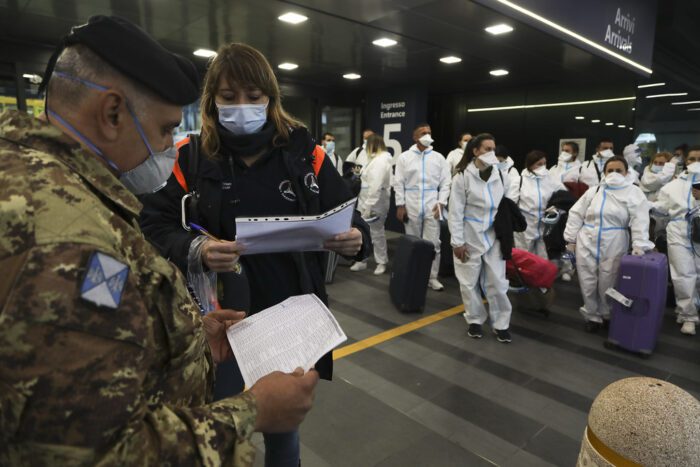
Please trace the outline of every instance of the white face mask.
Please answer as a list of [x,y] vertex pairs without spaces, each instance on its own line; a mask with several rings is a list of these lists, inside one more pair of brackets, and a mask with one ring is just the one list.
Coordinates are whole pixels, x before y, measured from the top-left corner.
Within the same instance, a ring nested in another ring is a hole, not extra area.
[[119,178],[129,191],[137,195],[145,194],[154,192],[163,187],[172,173],[177,157],[177,150],[174,145],[164,151],[157,153],[151,153],[145,161],[136,167],[128,171],[121,174]]
[[217,105],[219,113],[219,121],[223,127],[235,135],[243,135],[256,133],[263,127],[267,120],[267,109],[268,103],[264,104]]
[[615,155],[613,151],[609,149],[607,149],[599,153],[601,158],[605,159],[606,160],[611,158]]
[[334,153],[335,147],[335,141],[327,141],[325,144],[325,150],[326,154],[330,155]]
[[651,172],[657,174],[662,172],[663,168],[663,166],[653,165],[650,168]]
[[491,151],[486,153],[479,156],[478,157],[481,162],[487,166],[491,166],[499,164],[499,161],[494,152],[495,151]]
[[689,173],[698,174],[700,174],[700,162],[693,162],[687,166],[687,169]]
[[463,151],[466,147],[467,143],[463,141],[461,142],[460,142],[459,146]]
[[620,186],[624,184],[626,179],[622,174],[615,172],[611,172],[605,176],[605,181],[607,185],[615,187],[616,186]]
[[498,163],[497,166],[499,170],[504,171],[508,170],[509,169],[509,165],[507,160],[505,160],[503,161]]
[[533,172],[536,176],[541,177],[548,175],[548,172],[546,168],[547,167],[541,166],[536,169]]
[[559,158],[558,160],[562,162],[569,162],[571,161],[573,157],[570,153],[563,151],[562,151],[559,156]]
[[434,141],[431,136],[430,134],[426,134],[421,137],[420,137],[418,141],[422,146],[426,147],[430,147]]

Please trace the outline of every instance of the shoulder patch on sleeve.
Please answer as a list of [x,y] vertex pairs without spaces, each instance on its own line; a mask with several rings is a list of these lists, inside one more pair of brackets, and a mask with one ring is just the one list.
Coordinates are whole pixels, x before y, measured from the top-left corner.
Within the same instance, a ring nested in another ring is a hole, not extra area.
[[109,308],[115,309],[119,306],[128,275],[129,269],[127,265],[99,251],[95,251],[90,255],[86,272],[81,287],[81,298],[98,306],[103,306]]

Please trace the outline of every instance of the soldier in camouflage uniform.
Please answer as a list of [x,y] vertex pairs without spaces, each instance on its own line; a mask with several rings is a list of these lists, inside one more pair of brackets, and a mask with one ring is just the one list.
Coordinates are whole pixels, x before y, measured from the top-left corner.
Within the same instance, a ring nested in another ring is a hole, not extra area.
[[[115,119],[102,128],[104,134],[112,125],[134,133],[117,146],[124,154],[111,150],[93,126],[100,126],[90,114],[84,120],[66,111],[55,96],[47,99],[51,124],[14,110],[0,114],[0,270],[4,276],[0,282],[0,465],[252,465],[255,451],[249,440],[253,431],[288,431],[297,427],[310,407],[317,378],[316,372],[268,375],[242,395],[209,404],[214,363],[232,356],[225,334],[225,327],[241,317],[230,309],[213,312],[202,319],[189,296],[182,275],[145,240],[136,222],[141,205],[123,183],[123,173],[143,164],[146,145],[150,158],[164,157],[151,149],[163,121],[181,111],[179,106],[196,98],[197,84],[186,91],[188,76],[176,68],[188,66],[182,58],[167,60],[162,54],[169,54],[142,31],[122,19],[100,17],[73,31],[69,48],[88,46],[130,79],[140,81],[159,95],[151,103],[157,111],[151,121],[140,122],[126,101],[114,109]],[[149,75],[134,73],[99,52],[116,40],[129,56],[134,43],[148,60],[172,65],[166,70],[145,70],[181,82],[158,89],[149,85]],[[104,79],[83,98],[100,108],[104,96],[119,98],[121,90]],[[164,134],[160,147],[172,145],[172,135]],[[96,84],[80,77],[78,85]],[[128,160],[140,154],[141,161],[129,164]],[[131,187],[143,186],[142,182],[131,180]],[[138,170],[148,180],[148,171]]]

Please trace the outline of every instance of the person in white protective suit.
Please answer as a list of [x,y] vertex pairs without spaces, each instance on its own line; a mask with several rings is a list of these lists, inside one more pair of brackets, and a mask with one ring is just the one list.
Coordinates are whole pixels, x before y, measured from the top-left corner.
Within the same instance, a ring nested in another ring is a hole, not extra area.
[[557,164],[549,169],[549,174],[553,179],[557,180],[561,183],[573,182],[577,182],[579,177],[579,168],[581,167],[581,163],[578,159],[579,149],[578,143],[574,142],[563,142]]
[[667,235],[669,264],[675,293],[677,321],[681,325],[681,332],[688,335],[695,335],[698,320],[698,306],[700,302],[699,288],[700,284],[700,244],[691,242],[692,229],[687,219],[695,216],[695,211],[700,205],[700,190],[693,186],[700,186],[700,145],[689,148],[685,162],[688,170],[661,189],[656,200],[653,204],[654,212],[668,216]]
[[628,163],[629,168],[628,175],[633,183],[637,185],[640,183],[638,170],[641,168],[643,162],[641,157],[642,151],[641,147],[634,143],[626,146],[623,150],[623,156]]
[[428,286],[434,290],[443,290],[444,286],[439,281],[437,277],[440,261],[440,227],[439,222],[447,205],[450,192],[450,168],[443,155],[432,149],[431,127],[427,124],[421,124],[414,129],[413,134],[414,145],[400,155],[396,161],[393,184],[397,209],[397,218],[402,222],[406,222],[406,233],[428,240],[434,244],[436,253],[432,266]]
[[503,175],[507,174],[508,184],[507,182],[506,196],[514,202],[518,202],[520,179],[520,175],[514,164],[514,160],[510,157],[510,152],[504,145],[497,145],[495,149],[495,154],[499,162],[497,166]]
[[580,310],[586,321],[586,332],[597,332],[610,318],[610,311],[605,292],[616,285],[621,258],[629,251],[630,243],[628,229],[631,230],[632,255],[642,255],[654,248],[654,244],[649,239],[649,203],[640,188],[632,184],[627,176],[628,168],[627,162],[623,157],[615,156],[607,161],[603,169],[604,178],[599,187],[590,187],[570,210],[564,236],[569,251],[575,251],[577,271],[584,303]]
[[[387,150],[383,138],[377,134],[373,134],[368,137],[366,149],[368,161],[361,171],[361,180],[362,184],[357,207],[363,218],[368,222],[374,250],[374,257],[377,265],[374,271],[375,276],[385,273],[388,262],[387,246],[385,230],[385,223],[390,204],[390,181],[393,162],[391,154]],[[367,261],[356,262],[351,266],[350,271],[359,271],[367,268]]]
[[[467,336],[480,339],[483,335],[482,326],[490,316],[492,329],[501,343],[512,342],[509,330],[512,307],[507,295],[509,285],[506,276],[506,267],[493,224],[501,200],[504,196],[508,182],[508,173],[504,174],[496,167],[498,160],[494,154],[495,140],[491,134],[480,134],[470,141],[465,152],[465,156],[458,166],[458,173],[453,177],[449,208],[449,226],[454,258],[455,273],[458,280],[465,311],[464,316],[468,324]],[[481,289],[485,293],[489,308],[487,313],[482,302]]]
[[527,222],[527,229],[523,232],[516,232],[514,236],[516,248],[522,249],[548,260],[546,248],[543,236],[544,232],[544,226],[543,221],[549,200],[554,192],[567,189],[563,184],[550,176],[546,166],[546,155],[543,151],[533,150],[527,154],[525,162],[526,167],[521,174],[518,205]]
[[365,129],[362,134],[363,140],[362,146],[356,148],[352,151],[348,155],[345,160],[345,163],[350,163],[354,164],[356,168],[356,171],[358,174],[362,167],[367,164],[368,160],[366,150],[366,145],[368,137],[372,134],[374,134],[374,131],[370,129]]
[[[676,172],[676,164],[671,162],[672,156],[669,152],[662,152],[656,154],[651,160],[649,165],[644,169],[640,182],[640,189],[643,191],[649,202],[653,202],[657,199],[659,192],[664,186],[672,181]],[[666,231],[667,218],[652,212],[650,218],[654,221],[653,240],[662,232]]]
[[593,155],[591,160],[584,162],[579,169],[579,173],[578,182],[584,183],[590,187],[598,186],[603,177],[603,168],[606,161],[615,156],[613,143],[609,138],[602,138],[599,143],[596,150],[596,154]]
[[454,175],[456,171],[456,166],[458,165],[462,158],[467,144],[472,137],[472,136],[469,132],[465,132],[460,135],[457,147],[448,153],[446,160],[450,166],[451,174]]

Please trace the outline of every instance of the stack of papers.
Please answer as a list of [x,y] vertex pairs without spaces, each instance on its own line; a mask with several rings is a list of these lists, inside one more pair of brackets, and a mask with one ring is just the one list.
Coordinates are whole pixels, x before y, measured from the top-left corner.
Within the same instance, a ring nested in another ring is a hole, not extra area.
[[317,296],[310,294],[290,298],[274,306],[245,319],[227,330],[227,336],[247,387],[252,387],[258,379],[276,371],[289,373],[300,367],[306,370],[311,369],[320,358],[347,339],[339,324],[329,310]]

